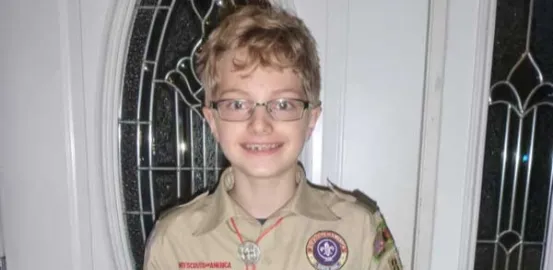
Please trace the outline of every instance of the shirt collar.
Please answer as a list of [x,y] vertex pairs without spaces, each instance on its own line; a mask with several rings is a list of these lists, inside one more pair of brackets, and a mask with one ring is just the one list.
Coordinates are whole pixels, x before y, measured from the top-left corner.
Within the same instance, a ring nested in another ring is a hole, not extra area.
[[[298,186],[295,193],[291,199],[279,210],[274,214],[281,216],[288,213],[301,215],[314,220],[331,221],[340,219],[330,208],[323,198],[323,192],[320,187],[315,186],[309,182],[302,167],[298,165],[296,175],[296,182]],[[200,235],[211,231],[224,222],[228,220],[232,217],[240,217],[253,218],[230,197],[229,192],[234,186],[234,176],[232,167],[228,167],[222,174],[220,178],[219,183],[214,193],[210,204],[205,208],[206,213],[195,230],[194,235]]]

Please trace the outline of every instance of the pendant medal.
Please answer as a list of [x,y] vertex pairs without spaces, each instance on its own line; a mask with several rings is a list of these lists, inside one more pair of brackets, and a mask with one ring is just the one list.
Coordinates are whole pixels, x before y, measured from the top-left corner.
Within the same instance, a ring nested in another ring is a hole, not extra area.
[[242,243],[241,243],[238,248],[238,254],[242,261],[247,265],[253,265],[257,263],[259,261],[261,253],[259,246],[255,243],[251,241],[246,241]]

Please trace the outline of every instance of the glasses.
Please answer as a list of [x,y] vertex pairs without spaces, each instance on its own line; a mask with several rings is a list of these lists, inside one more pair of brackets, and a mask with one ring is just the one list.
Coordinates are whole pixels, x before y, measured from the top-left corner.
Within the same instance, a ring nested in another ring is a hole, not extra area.
[[245,121],[251,118],[257,106],[264,106],[273,119],[279,121],[293,121],[301,119],[303,117],[304,111],[312,107],[311,103],[307,101],[298,99],[289,99],[284,98],[267,101],[263,103],[260,103],[249,100],[239,99],[228,99],[211,102],[210,106],[217,111],[221,119],[227,121]]

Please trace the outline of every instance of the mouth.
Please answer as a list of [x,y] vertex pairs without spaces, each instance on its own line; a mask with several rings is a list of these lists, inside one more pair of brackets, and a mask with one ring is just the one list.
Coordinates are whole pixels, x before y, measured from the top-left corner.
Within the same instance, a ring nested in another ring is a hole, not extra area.
[[245,144],[241,144],[242,148],[248,152],[252,153],[261,154],[266,154],[273,153],[279,150],[283,145],[283,143],[243,143]]

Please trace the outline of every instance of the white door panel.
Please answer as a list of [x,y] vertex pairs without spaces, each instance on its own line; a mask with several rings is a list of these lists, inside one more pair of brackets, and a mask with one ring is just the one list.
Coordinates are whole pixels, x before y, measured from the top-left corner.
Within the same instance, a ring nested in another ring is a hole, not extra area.
[[[357,0],[350,2],[348,46],[347,55],[347,72],[345,106],[343,145],[343,154],[341,182],[345,188],[358,188],[364,191],[379,204],[395,237],[404,265],[410,265],[415,219],[420,141],[420,133],[424,84],[424,70],[426,55],[426,33],[428,0],[385,1],[379,2]],[[392,14],[403,20],[389,19]]]
[[318,40],[322,58],[324,79],[323,88],[323,161],[321,179],[314,179],[324,182],[326,178],[348,189],[360,189],[376,200],[384,213],[398,243],[404,264],[410,265],[415,219],[421,124],[426,52],[427,14],[428,0],[383,2],[350,0],[346,1],[327,1],[327,5],[314,9],[315,1],[295,1],[298,13],[313,30]]

